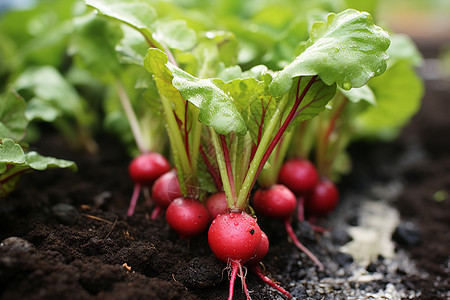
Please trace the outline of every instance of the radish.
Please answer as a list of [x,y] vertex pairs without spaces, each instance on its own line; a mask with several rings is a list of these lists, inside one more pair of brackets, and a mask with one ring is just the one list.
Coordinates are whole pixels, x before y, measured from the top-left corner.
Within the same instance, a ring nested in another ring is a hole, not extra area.
[[260,266],[262,259],[266,256],[269,249],[269,241],[267,236],[262,230],[261,242],[256,255],[254,258],[247,262],[247,264],[251,271],[255,273],[260,279],[270,286],[274,288],[287,297],[292,299],[292,295],[288,292],[282,287],[265,275],[261,269]]
[[319,179],[318,173],[315,167],[310,161],[302,159],[293,159],[285,162],[281,168],[279,175],[279,182],[283,184],[287,187],[293,192],[297,195],[301,195],[313,189],[317,183]]
[[227,210],[226,194],[224,192],[220,192],[212,195],[207,199],[205,205],[209,213],[211,220],[213,220],[220,214],[224,214]]
[[218,259],[231,265],[231,276],[229,286],[229,299],[233,299],[234,286],[235,280],[238,273],[241,278],[245,293],[248,299],[250,298],[248,292],[245,282],[245,276],[242,270],[243,264],[256,257],[262,238],[262,232],[254,218],[244,212],[231,212],[219,215],[212,223],[209,229],[208,236],[208,241],[212,251]]
[[134,183],[134,188],[127,214],[128,216],[132,216],[135,208],[140,191],[142,186],[146,187],[151,186],[156,179],[163,174],[170,171],[170,165],[166,158],[160,154],[153,152],[145,153],[138,156],[132,160],[129,166],[129,172],[130,176]]
[[154,183],[152,189],[152,199],[156,202],[156,206],[152,213],[151,219],[154,219],[160,214],[162,210],[168,207],[173,200],[182,196],[176,172],[175,169],[164,174],[157,179]]
[[267,189],[258,189],[253,196],[253,206],[256,211],[266,216],[283,220],[286,231],[296,246],[308,256],[319,268],[319,270],[323,270],[324,268],[322,264],[315,255],[306,248],[297,238],[292,228],[291,221],[291,217],[297,205],[297,200],[294,194],[284,185],[277,184]]
[[173,229],[179,234],[180,238],[190,238],[203,232],[207,227],[209,223],[209,215],[205,206],[200,202],[194,199],[185,197],[181,197],[172,201],[168,207],[166,213],[166,220],[169,225]]
[[129,166],[129,173],[132,180],[136,183],[143,185],[151,185],[159,177],[163,174],[170,171],[170,165],[166,158],[158,153],[153,152],[142,154],[133,159]]
[[326,178],[322,178],[315,187],[312,191],[305,196],[305,206],[307,213],[313,216],[320,216],[325,214],[335,209],[338,202],[339,195],[338,190],[335,185],[332,181]]

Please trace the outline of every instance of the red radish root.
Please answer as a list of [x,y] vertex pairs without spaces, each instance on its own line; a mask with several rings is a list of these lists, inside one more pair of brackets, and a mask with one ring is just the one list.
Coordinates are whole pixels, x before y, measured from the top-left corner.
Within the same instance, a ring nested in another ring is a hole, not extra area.
[[283,220],[286,231],[296,246],[302,251],[318,266],[320,271],[324,269],[323,265],[314,254],[310,251],[302,244],[300,242],[293,231],[291,223],[291,217],[297,205],[297,200],[295,196],[285,185],[277,184],[265,190],[260,189],[255,192],[253,199],[253,206],[255,210],[269,217],[278,218]]
[[318,173],[314,165],[310,161],[302,159],[293,159],[285,162],[282,167],[279,174],[279,182],[283,184],[287,187],[293,192],[297,195],[301,195],[313,189],[317,183],[319,179]]
[[266,255],[269,249],[269,241],[267,235],[262,231],[262,237],[260,246],[257,252],[256,257],[250,260],[247,264],[250,270],[256,275],[264,282],[284,295],[289,298],[292,298],[292,295],[282,287],[275,282],[264,274],[260,267],[261,261]]
[[205,206],[200,202],[194,199],[181,197],[183,198],[178,198],[172,201],[168,207],[166,213],[166,219],[171,228],[177,232],[181,238],[190,238],[203,232],[207,227],[209,223],[209,215]]
[[210,215],[211,220],[214,220],[219,214],[223,214],[226,213],[227,209],[226,195],[224,192],[220,192],[212,195],[208,198],[205,204],[206,207]]
[[132,216],[134,212],[140,192],[142,186],[151,186],[156,179],[163,174],[170,171],[170,165],[164,156],[158,153],[145,153],[138,156],[132,160],[129,166],[129,174],[135,185],[127,213],[128,216]]
[[335,209],[338,202],[339,196],[338,190],[333,182],[326,178],[322,178],[317,184],[311,192],[306,195],[305,200],[305,205],[306,211],[309,215],[316,216],[321,216]]
[[243,264],[256,257],[262,238],[262,232],[257,223],[251,216],[244,212],[230,212],[218,216],[212,223],[209,229],[208,236],[208,241],[211,249],[217,258],[222,261],[231,264],[232,269],[229,288],[229,299],[233,298],[234,285],[236,277],[239,272],[243,284],[244,292],[249,300],[248,290],[245,283],[245,275],[242,271]]
[[152,198],[156,204],[156,206],[152,213],[151,219],[155,219],[165,208],[167,208],[173,200],[182,196],[177,176],[176,171],[172,170],[164,174],[157,179],[154,183],[152,189]]

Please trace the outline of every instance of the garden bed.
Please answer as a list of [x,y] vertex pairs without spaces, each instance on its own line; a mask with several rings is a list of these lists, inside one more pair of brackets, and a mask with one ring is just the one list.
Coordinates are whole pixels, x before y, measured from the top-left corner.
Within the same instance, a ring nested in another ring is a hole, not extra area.
[[[129,158],[113,138],[103,136],[99,139],[101,153],[97,156],[72,152],[51,128],[44,128],[43,139],[35,146],[41,154],[77,161],[79,170],[76,174],[65,170],[51,170],[23,176],[19,189],[0,205],[0,295],[1,299],[226,299],[229,293],[226,267],[216,259],[209,249],[206,233],[189,241],[179,239],[163,219],[150,220],[149,209],[140,202],[134,217],[125,217],[132,186],[127,170]],[[449,299],[449,230],[450,200],[446,199],[450,190],[450,121],[448,117],[450,90],[447,83],[437,80],[428,80],[426,96],[421,111],[404,130],[400,138],[395,143],[357,143],[350,150],[354,157],[354,172],[341,182],[342,200],[337,212],[323,225],[333,229],[323,235],[314,233],[307,224],[294,223],[294,228],[304,244],[316,254],[326,267],[325,272],[318,272],[316,266],[288,240],[281,223],[258,221],[269,237],[272,245],[264,262],[268,274],[299,299]],[[395,248],[392,257],[379,256],[370,263],[357,264],[341,247],[352,241],[347,229],[366,226],[358,214],[369,203],[382,206],[382,215],[387,212],[383,208],[396,207],[400,215],[397,233],[394,239]],[[266,286],[249,272],[247,282],[253,299],[282,299],[281,295]],[[246,299],[236,285],[235,299]]]

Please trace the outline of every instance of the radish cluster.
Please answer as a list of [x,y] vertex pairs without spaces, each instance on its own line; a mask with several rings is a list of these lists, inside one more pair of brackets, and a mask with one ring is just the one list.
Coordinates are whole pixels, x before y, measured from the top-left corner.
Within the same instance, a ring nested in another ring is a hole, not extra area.
[[325,177],[320,177],[315,167],[310,161],[302,159],[293,159],[285,162],[282,167],[279,174],[279,182],[289,188],[299,199],[297,208],[298,212],[299,220],[303,221],[305,212],[308,216],[315,217],[320,217],[334,210],[338,202],[339,196],[338,190],[332,181]]

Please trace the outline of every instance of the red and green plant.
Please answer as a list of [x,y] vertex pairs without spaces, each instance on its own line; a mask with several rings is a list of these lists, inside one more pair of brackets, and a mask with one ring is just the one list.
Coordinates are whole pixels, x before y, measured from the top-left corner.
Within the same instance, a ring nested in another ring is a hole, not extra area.
[[[70,59],[70,63],[42,60],[38,50],[23,54],[35,67],[7,64],[8,84],[21,94],[22,98],[4,94],[5,104],[1,111],[0,178],[2,193],[7,194],[15,182],[15,176],[29,170],[55,166],[75,168],[71,162],[39,158],[40,164],[34,163],[33,152],[25,154],[21,143],[23,132],[2,129],[24,126],[23,114],[27,115],[27,121],[49,121],[70,139],[95,152],[94,128],[102,123],[106,130],[117,136],[133,158],[129,166],[130,177],[135,185],[127,215],[131,217],[142,189],[147,200],[156,204],[151,217],[156,218],[166,209],[166,222],[183,238],[190,238],[205,231],[210,223],[208,238],[212,252],[230,267],[229,299],[233,296],[236,275],[241,277],[246,297],[250,298],[245,282],[245,266],[287,297],[291,295],[264,275],[259,266],[269,247],[268,238],[257,224],[257,216],[281,219],[293,243],[309,256],[321,271],[325,266],[296,238],[293,227],[295,210],[299,221],[324,216],[336,207],[339,195],[336,185],[340,177],[348,171],[351,160],[344,150],[357,138],[392,138],[418,108],[422,86],[413,68],[421,61],[407,37],[388,33],[376,25],[369,13],[346,8],[344,4],[318,3],[288,0],[275,3],[255,1],[187,1],[85,0],[86,6],[76,6],[76,15],[62,18],[63,30],[53,32],[54,59],[63,53]],[[11,29],[7,19],[3,26],[6,37]],[[376,0],[371,2],[363,8],[373,10]],[[12,110],[17,117],[13,123],[8,116]]]

